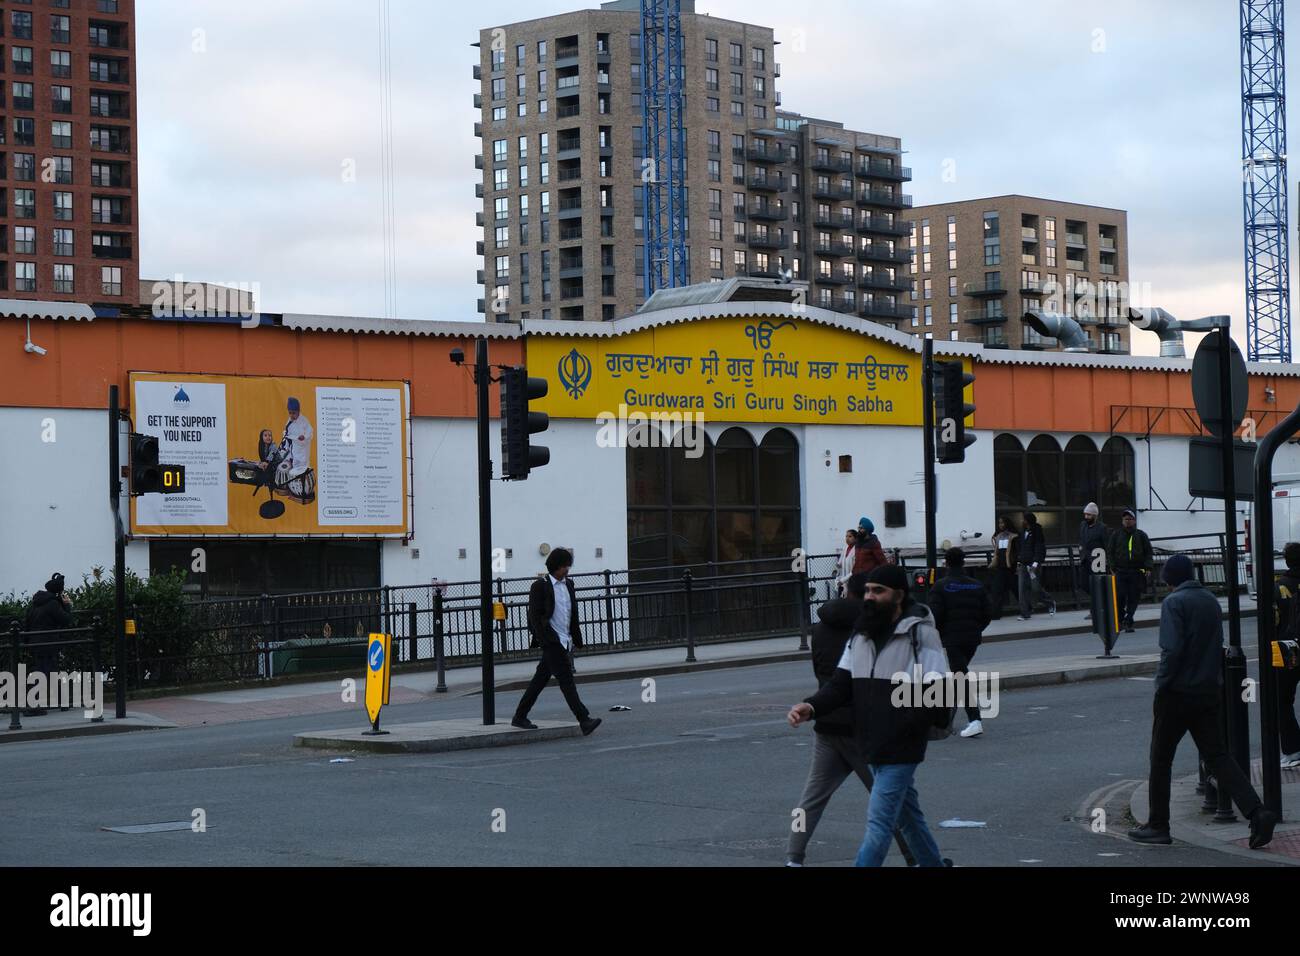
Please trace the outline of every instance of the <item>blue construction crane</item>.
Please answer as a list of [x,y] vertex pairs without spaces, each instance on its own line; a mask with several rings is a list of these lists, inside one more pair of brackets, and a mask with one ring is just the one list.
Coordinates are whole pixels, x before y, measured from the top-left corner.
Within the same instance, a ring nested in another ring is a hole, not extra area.
[[1241,0],[1241,61],[1247,345],[1247,354],[1250,361],[1291,362],[1288,213],[1287,196],[1283,0]]
[[645,199],[645,295],[647,299],[658,289],[689,285],[689,263],[686,241],[686,146],[683,111],[683,68],[684,50],[680,0],[641,0],[642,38],[642,92],[643,124],[646,160],[642,177]]

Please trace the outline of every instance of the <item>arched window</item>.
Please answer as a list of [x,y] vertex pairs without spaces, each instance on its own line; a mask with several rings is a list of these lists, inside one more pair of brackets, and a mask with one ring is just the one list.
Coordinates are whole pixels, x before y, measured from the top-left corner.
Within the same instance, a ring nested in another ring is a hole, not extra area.
[[789,431],[783,428],[772,428],[764,437],[758,449],[759,499],[759,553],[765,555],[788,555],[801,544],[800,513],[800,476],[797,441]]
[[628,447],[627,454],[628,541],[630,570],[679,567],[789,555],[801,542],[799,450],[794,436],[786,429],[771,429],[758,445],[746,428],[734,427],[723,432],[716,443],[706,440],[702,450],[684,447],[679,436],[670,447]]
[[1119,436],[1111,436],[1102,447],[1100,458],[1100,495],[1099,504],[1104,522],[1113,527],[1119,526],[1123,509],[1136,507],[1135,457],[1133,448],[1129,441]]
[[1083,507],[1090,502],[1097,502],[1108,526],[1117,526],[1123,509],[1135,507],[1134,458],[1132,447],[1127,440],[1116,436],[1110,438],[1099,452],[1092,438],[1079,434],[1070,439],[1063,452],[1057,439],[1049,435],[1036,435],[1025,450],[1015,435],[1003,434],[994,439],[995,504],[998,514],[1008,514],[1019,527],[1022,511],[1029,510],[1037,515],[1047,543],[1057,545],[1075,543]]
[[1014,435],[1003,434],[996,436],[994,443],[995,506],[999,512],[1021,509],[1026,505],[1024,475],[1024,447]]
[[1064,458],[1064,505],[1068,508],[1081,511],[1089,502],[1098,502],[1099,453],[1092,439],[1078,434],[1067,443]]

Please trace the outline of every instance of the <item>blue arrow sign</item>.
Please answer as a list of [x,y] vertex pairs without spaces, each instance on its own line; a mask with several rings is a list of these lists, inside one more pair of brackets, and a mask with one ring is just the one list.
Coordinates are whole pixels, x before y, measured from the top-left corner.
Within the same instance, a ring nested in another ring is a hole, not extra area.
[[377,672],[382,668],[384,657],[384,649],[381,641],[376,640],[371,643],[368,655],[369,666],[371,670]]

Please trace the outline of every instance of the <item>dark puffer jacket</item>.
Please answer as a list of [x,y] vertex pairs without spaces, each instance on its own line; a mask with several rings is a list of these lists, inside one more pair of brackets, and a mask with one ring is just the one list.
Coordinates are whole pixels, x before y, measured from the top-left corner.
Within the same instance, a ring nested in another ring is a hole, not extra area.
[[75,622],[72,614],[63,603],[60,596],[40,589],[34,596],[26,614],[25,627],[27,631],[36,631],[55,630],[74,627]]
[[[852,634],[854,624],[862,610],[862,599],[840,598],[825,603],[818,610],[818,623],[814,626],[811,639],[811,654],[814,671],[820,688],[829,681],[843,655],[844,648]],[[815,732],[839,736],[849,736],[853,734],[852,711],[847,705],[815,719]]]
[[991,620],[993,611],[991,599],[982,583],[960,572],[953,572],[938,582],[928,596],[927,603],[932,612],[944,646],[978,646],[984,630]]

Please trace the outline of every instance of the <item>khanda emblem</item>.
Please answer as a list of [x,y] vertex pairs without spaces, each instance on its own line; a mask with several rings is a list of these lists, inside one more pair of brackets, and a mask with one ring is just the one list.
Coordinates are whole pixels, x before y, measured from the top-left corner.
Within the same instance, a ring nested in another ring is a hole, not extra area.
[[787,326],[794,327],[795,323],[791,321],[785,321],[778,325],[774,324],[768,320],[764,320],[757,325],[747,325],[744,333],[750,338],[754,348],[766,350],[770,349],[774,333]]
[[558,365],[558,376],[561,383],[570,397],[576,400],[581,397],[589,385],[592,377],[592,367],[590,361],[575,348],[561,358]]

